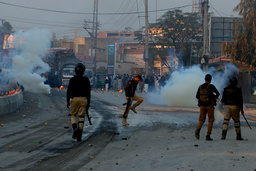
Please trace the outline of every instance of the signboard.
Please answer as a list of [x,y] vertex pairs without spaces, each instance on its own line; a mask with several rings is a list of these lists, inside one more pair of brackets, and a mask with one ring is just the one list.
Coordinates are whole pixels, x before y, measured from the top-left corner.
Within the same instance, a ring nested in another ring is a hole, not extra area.
[[115,51],[115,46],[113,45],[108,45],[108,54],[107,67],[110,68],[114,68],[114,63],[115,63],[114,59]]

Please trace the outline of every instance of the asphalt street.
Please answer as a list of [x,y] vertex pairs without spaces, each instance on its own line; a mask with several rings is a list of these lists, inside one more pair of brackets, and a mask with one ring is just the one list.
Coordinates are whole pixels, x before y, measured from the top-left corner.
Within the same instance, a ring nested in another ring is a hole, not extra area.
[[[14,112],[0,117],[0,138],[0,170],[8,170],[12,171],[19,170],[121,170],[156,170],[164,167],[154,162],[155,158],[151,161],[151,167],[137,164],[144,160],[138,157],[134,162],[133,167],[128,165],[120,159],[128,160],[126,157],[118,155],[124,152],[123,145],[134,143],[137,144],[137,152],[133,150],[129,151],[125,151],[128,158],[135,153],[142,153],[145,149],[144,144],[147,140],[161,144],[166,142],[160,138],[165,138],[170,137],[170,133],[176,133],[171,137],[175,137],[182,132],[187,133],[178,136],[182,139],[176,139],[170,143],[182,142],[186,138],[194,144],[196,142],[193,136],[193,132],[198,120],[199,108],[178,108],[161,105],[152,104],[148,101],[145,94],[137,94],[145,98],[143,103],[137,109],[138,114],[130,113],[128,118],[129,126],[125,126],[121,123],[122,119],[118,117],[123,111],[125,107],[122,105],[125,101],[125,97],[123,93],[117,92],[92,91],[92,98],[91,107],[89,111],[92,118],[92,126],[86,121],[81,142],[77,142],[71,138],[72,132],[70,121],[68,115],[69,111],[66,107],[66,103],[65,90],[56,89],[52,89],[51,94],[37,94],[24,92],[24,105]],[[256,115],[255,108],[245,108],[250,123],[254,128],[255,124],[254,119]],[[219,130],[222,124],[223,119],[220,113],[217,113],[214,129]],[[152,152],[147,150],[146,156],[153,156],[159,152],[152,148]],[[173,167],[166,165],[163,170],[168,170]],[[245,121],[241,118],[242,126],[246,127]],[[149,141],[145,146],[152,147],[152,145]],[[112,161],[105,164],[103,161]],[[176,166],[179,168],[186,168],[182,166]],[[203,143],[202,146],[208,146]],[[133,142],[135,138],[137,141]],[[171,147],[166,148],[171,149]]]

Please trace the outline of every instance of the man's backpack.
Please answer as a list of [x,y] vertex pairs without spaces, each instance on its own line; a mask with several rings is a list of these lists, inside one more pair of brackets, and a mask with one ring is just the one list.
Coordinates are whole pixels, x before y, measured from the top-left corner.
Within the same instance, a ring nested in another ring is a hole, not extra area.
[[209,84],[205,87],[207,88],[203,88],[201,84],[199,92],[200,96],[200,100],[199,98],[200,103],[209,103],[210,102],[208,92],[208,87],[211,85]]
[[208,84],[204,89],[201,84],[199,92],[200,96],[200,100],[199,98],[200,103],[209,103],[210,105],[214,105],[215,107],[216,103],[216,99],[212,98],[210,98],[208,93],[208,89],[211,84]]

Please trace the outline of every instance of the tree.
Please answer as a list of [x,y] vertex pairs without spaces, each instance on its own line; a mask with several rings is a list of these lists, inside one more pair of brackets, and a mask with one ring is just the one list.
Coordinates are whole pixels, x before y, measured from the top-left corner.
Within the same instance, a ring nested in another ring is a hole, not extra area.
[[[172,11],[167,11],[160,19],[158,19],[157,23],[151,24],[149,30],[149,36],[152,43],[150,43],[151,48],[154,48],[157,55],[158,56],[149,60],[157,60],[157,57],[160,58],[161,62],[168,67],[171,72],[172,70],[169,61],[168,49],[175,49],[175,53],[179,58],[184,63],[188,65],[189,64],[188,60],[190,57],[191,46],[194,44],[192,42],[201,41],[202,37],[201,33],[202,31],[201,25],[199,17],[197,13],[184,13],[180,10],[176,10]],[[139,41],[144,41],[144,37],[142,35],[142,31],[135,32],[135,35]]]
[[2,31],[6,36],[7,34],[10,35],[13,31],[13,27],[12,26],[9,22],[5,21],[4,23],[3,21],[3,31]]
[[254,68],[256,67],[256,12],[255,14],[256,1],[248,0],[241,0],[241,1],[234,9],[234,11],[237,11],[242,18],[242,23],[240,23],[237,19],[234,23],[233,28],[233,36],[234,42],[228,42],[225,44],[223,44],[222,49],[223,53],[230,57],[235,61],[239,61],[248,65]]

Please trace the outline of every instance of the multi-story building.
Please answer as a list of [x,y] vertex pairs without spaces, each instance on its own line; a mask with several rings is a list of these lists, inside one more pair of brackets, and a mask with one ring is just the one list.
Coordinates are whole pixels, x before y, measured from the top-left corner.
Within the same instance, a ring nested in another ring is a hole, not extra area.
[[[109,51],[108,49],[109,45],[113,45],[115,48],[115,57],[116,65],[115,63],[116,74],[143,74],[144,72],[143,68],[145,68],[145,63],[143,59],[144,46],[139,41],[135,40],[135,37],[127,37],[117,36],[111,37],[104,35],[108,37],[101,36],[104,34],[100,34],[102,35],[98,37],[105,37],[97,39],[96,60],[96,74],[108,74],[106,73],[113,74],[114,72],[114,67],[109,67],[108,62],[108,57]],[[74,38],[74,51],[76,56],[85,63],[86,67],[90,68],[94,68],[94,60],[91,56],[91,38],[88,37],[84,38]],[[134,35],[132,32],[130,35]],[[110,32],[104,32],[107,33],[112,33]]]

